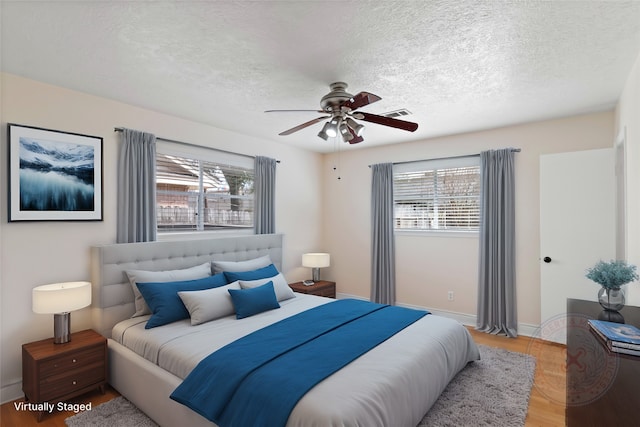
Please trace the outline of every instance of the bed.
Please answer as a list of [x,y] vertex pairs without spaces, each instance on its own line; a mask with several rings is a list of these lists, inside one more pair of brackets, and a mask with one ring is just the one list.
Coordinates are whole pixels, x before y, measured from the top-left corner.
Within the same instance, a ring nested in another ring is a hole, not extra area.
[[[92,312],[93,328],[108,338],[109,354],[109,381],[112,386],[161,426],[216,426],[212,422],[170,397],[194,367],[210,353],[250,332],[309,309],[330,304],[335,300],[296,293],[294,297],[280,302],[280,309],[263,312],[240,321],[231,316],[193,326],[188,318],[153,329],[144,329],[148,315],[131,318],[136,309],[135,296],[125,272],[131,270],[155,271],[183,269],[214,261],[243,261],[268,256],[278,270],[282,269],[282,235],[274,234],[196,240],[104,245],[91,247],[91,273],[93,292]],[[468,362],[479,359],[479,352],[467,330],[456,321],[430,314],[421,318],[317,384],[297,402],[288,419],[286,426],[416,426],[452,379]],[[189,354],[177,363],[174,355],[186,349]]]

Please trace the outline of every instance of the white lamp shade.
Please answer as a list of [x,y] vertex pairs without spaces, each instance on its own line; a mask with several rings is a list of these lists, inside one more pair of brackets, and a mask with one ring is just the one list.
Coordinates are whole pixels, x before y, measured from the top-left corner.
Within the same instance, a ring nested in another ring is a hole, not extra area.
[[38,286],[32,290],[32,309],[34,313],[48,314],[52,314],[68,312],[83,308],[91,304],[91,282],[67,282]]
[[302,263],[303,267],[318,268],[330,267],[330,254],[326,253],[307,253],[302,255]]

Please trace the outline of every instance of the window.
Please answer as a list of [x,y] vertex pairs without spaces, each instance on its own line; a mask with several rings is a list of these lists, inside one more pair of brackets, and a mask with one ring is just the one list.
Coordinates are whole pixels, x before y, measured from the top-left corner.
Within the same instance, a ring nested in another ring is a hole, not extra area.
[[394,217],[396,230],[438,230],[461,231],[477,231],[479,227],[480,201],[480,180],[479,157],[466,157],[437,160],[405,163],[394,165]]
[[158,141],[156,160],[156,191],[157,227],[159,232],[188,231],[200,231],[253,228],[254,222],[254,167],[252,158],[200,147]]

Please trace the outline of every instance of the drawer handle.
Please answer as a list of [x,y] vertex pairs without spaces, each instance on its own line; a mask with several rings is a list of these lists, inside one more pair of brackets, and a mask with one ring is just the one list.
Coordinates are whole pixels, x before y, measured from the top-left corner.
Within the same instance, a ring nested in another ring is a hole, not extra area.
[[73,359],[72,362],[75,363],[76,363],[76,359]]
[[78,384],[76,383],[78,382],[74,380],[72,383],[74,385]]

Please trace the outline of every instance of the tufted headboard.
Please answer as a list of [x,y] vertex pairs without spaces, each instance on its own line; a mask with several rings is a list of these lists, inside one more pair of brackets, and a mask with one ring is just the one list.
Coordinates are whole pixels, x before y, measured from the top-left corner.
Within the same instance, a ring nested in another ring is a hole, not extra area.
[[110,338],[113,325],[130,317],[135,312],[134,295],[125,271],[134,269],[151,271],[181,269],[198,265],[208,261],[242,261],[269,254],[278,271],[282,269],[282,246],[283,236],[279,234],[267,234],[236,237],[230,237],[196,240],[114,244],[95,246],[91,247],[92,316],[93,329],[105,336]]

